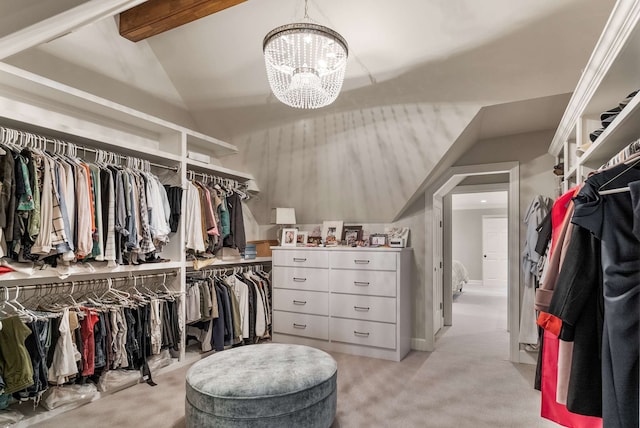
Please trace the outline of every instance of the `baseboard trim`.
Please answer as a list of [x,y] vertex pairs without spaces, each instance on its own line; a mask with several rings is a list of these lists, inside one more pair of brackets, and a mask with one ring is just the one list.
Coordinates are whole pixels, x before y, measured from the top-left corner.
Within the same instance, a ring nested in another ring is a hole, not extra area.
[[466,283],[469,285],[477,286],[481,286],[483,285],[483,281],[481,280],[470,280]]
[[520,350],[518,355],[519,357],[517,362],[524,364],[528,364],[535,365],[537,364],[537,356],[538,356],[536,352],[528,352],[524,350]]
[[423,351],[429,351],[426,339],[412,338],[411,341],[411,348],[412,350]]

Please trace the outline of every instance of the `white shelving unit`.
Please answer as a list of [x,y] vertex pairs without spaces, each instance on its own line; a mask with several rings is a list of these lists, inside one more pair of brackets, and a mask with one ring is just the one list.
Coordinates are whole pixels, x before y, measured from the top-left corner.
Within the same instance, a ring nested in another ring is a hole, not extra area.
[[[564,161],[565,169],[562,191],[566,191],[579,182],[583,181],[591,171],[599,168],[618,152],[640,137],[640,95],[636,95],[592,144],[588,135],[602,126],[600,119],[601,113],[617,106],[627,95],[640,88],[640,29],[638,25],[640,18],[640,0],[631,1],[618,1],[586,66],[563,116],[549,149],[549,153]],[[576,149],[591,143],[581,156],[575,156]]]
[[[175,185],[186,186],[187,170],[191,170],[244,182],[253,179],[252,174],[223,167],[219,159],[237,153],[238,149],[233,145],[179,125],[43,77],[0,62],[0,126],[26,131],[78,144],[89,148],[105,150],[146,160],[176,169],[172,177]],[[75,263],[68,267],[34,268],[30,271],[4,274],[0,276],[0,288],[44,284],[59,284],[95,278],[121,277],[133,274],[172,272],[178,273],[167,277],[166,286],[183,293],[186,288],[186,272],[193,268],[193,262],[187,262],[184,245],[184,225],[181,220],[177,233],[170,235],[170,241],[160,254],[170,262],[119,266],[111,268],[104,262]],[[256,263],[269,263],[271,258],[227,262],[217,260],[213,266],[220,267]],[[212,160],[209,164],[186,158],[188,149],[208,154]],[[25,426],[52,416],[61,412],[41,412],[16,426]],[[198,356],[186,355],[183,336],[179,361],[176,367],[194,360]],[[185,315],[181,312],[179,321],[184,325]],[[161,169],[152,167],[152,171],[160,175]]]

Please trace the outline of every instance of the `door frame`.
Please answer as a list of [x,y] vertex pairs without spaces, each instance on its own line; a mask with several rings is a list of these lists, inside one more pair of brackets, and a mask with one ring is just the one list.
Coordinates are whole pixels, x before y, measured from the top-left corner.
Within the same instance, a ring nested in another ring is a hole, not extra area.
[[[482,193],[489,192],[505,191],[509,192],[509,182],[497,183],[490,184],[457,186],[444,196],[443,216],[444,220],[443,256],[444,266],[452,266],[452,200],[452,195],[457,194]],[[451,326],[453,321],[452,308],[453,302],[452,297],[445,293],[443,302],[444,310],[444,325]],[[444,283],[451,283],[451,268],[444,270]]]
[[[520,292],[519,233],[520,228],[519,173],[519,162],[503,162],[499,163],[463,166],[450,168],[425,190],[426,242],[432,242],[433,234],[435,230],[435,222],[433,214],[433,198],[441,200],[468,176],[508,173],[509,177],[508,190],[509,257],[508,312],[508,326],[510,338],[509,351],[509,359],[513,362],[521,362],[521,355],[518,342],[519,326],[517,320],[519,320]],[[425,254],[425,308],[426,314],[431,314],[436,304],[441,304],[434,301],[433,260],[433,251],[427,247]],[[431,351],[435,349],[435,337],[433,333],[433,316],[425,316],[426,350]],[[445,258],[444,269],[444,274],[451,270],[450,236],[445,235],[443,246],[449,241],[448,264],[447,263],[447,250],[443,254]],[[447,284],[445,276],[442,284]],[[450,215],[445,220],[450,220]],[[444,298],[448,293],[443,293]],[[449,202],[448,208],[452,207]]]
[[[434,227],[433,240],[432,244],[434,249],[433,256],[433,265],[434,279],[433,296],[434,302],[439,302],[439,305],[434,304],[433,311],[433,335],[437,334],[440,329],[445,326],[444,319],[444,295],[446,291],[443,272],[444,270],[444,225],[444,212],[443,201],[434,199],[433,203],[434,213]],[[437,251],[438,244],[440,243],[439,251]],[[438,286],[438,278],[440,281],[440,286]],[[436,215],[439,209],[440,215]]]

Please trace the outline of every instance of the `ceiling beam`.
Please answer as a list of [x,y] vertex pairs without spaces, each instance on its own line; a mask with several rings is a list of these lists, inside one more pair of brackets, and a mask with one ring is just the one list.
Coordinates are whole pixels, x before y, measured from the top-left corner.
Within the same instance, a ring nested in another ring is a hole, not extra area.
[[150,0],[120,14],[119,32],[121,36],[136,42],[164,32],[246,1],[247,0]]

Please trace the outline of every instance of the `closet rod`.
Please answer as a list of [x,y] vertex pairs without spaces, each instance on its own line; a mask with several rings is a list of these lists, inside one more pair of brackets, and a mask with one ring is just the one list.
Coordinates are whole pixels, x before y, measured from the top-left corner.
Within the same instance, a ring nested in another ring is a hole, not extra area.
[[[89,147],[80,145],[57,139],[53,139],[49,137],[33,133],[33,132],[24,131],[6,127],[4,126],[0,126],[0,130],[3,134],[6,132],[15,132],[19,136],[30,136],[46,143],[54,144],[72,145],[84,152],[97,153],[99,150]],[[149,165],[174,171],[179,171],[178,167],[164,165],[148,161],[146,161]],[[131,158],[135,158],[135,156],[129,156],[113,153],[121,160]]]
[[[52,286],[56,288],[61,288],[72,284],[79,285],[89,284],[93,282],[97,282],[107,284],[107,278],[95,278],[91,279],[86,279],[74,281],[66,281],[59,283],[46,283],[31,285],[24,285],[10,286],[0,285],[0,289],[13,289],[18,288],[24,291],[41,289],[44,287]],[[170,271],[172,272],[163,273],[142,275],[122,276],[110,278],[113,281],[121,281],[125,280],[159,278],[168,277],[166,278],[177,276],[177,271]]]
[[[148,161],[144,161],[146,162],[150,165],[156,167],[174,171],[178,171],[180,169],[177,167],[164,165]],[[97,153],[98,151],[99,150],[88,147],[78,146],[80,150],[84,152]],[[121,160],[125,160],[132,157],[135,158],[135,156],[130,156],[118,154],[114,154]]]
[[215,181],[219,181],[222,183],[229,183],[234,185],[233,187],[239,188],[242,186],[246,186],[246,184],[242,183],[235,179],[227,178],[211,174],[204,173],[191,170],[187,170],[187,175],[193,177],[200,176],[204,179],[208,178]]

